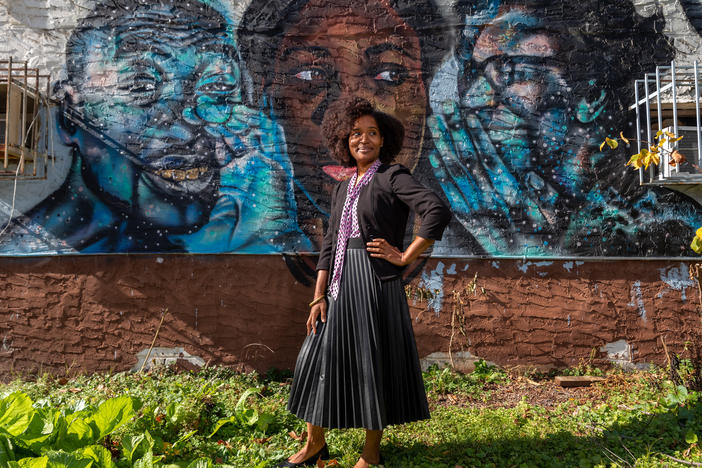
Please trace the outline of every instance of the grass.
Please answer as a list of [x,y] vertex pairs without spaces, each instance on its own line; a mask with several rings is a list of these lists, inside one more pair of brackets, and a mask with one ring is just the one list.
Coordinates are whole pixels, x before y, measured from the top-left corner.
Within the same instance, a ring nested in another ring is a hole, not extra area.
[[[694,466],[702,461],[702,452],[696,438],[702,437],[702,404],[698,393],[673,384],[662,370],[631,373],[609,372],[604,382],[585,389],[560,389],[548,378],[537,382],[518,375],[512,375],[481,362],[472,374],[462,375],[446,369],[431,369],[423,375],[432,414],[432,419],[386,429],[382,449],[388,467],[525,467]],[[207,368],[197,373],[176,373],[169,369],[146,374],[99,374],[62,379],[46,375],[35,380],[19,379],[0,386],[0,398],[18,390],[31,397],[35,407],[55,407],[67,412],[96,407],[105,399],[130,394],[142,403],[135,417],[99,442],[110,451],[117,466],[131,466],[120,455],[123,442],[148,431],[153,440],[153,454],[161,464],[183,466],[201,457],[214,463],[244,467],[264,467],[291,454],[302,444],[293,437],[305,431],[304,423],[287,412],[285,406],[290,386],[290,373],[273,371],[265,375],[235,373],[225,368]],[[363,430],[331,430],[327,437],[332,457],[342,466],[353,466],[363,445]]]

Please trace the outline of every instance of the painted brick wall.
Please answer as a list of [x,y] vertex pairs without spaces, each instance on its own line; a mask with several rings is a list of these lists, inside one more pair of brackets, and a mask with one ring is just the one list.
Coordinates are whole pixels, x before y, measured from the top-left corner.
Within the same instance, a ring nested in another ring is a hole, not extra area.
[[[314,260],[326,222],[330,187],[346,173],[326,158],[318,124],[331,103],[344,95],[359,94],[400,119],[407,129],[406,145],[397,158],[450,205],[455,217],[432,259],[408,276],[410,291],[429,291],[437,297],[415,301],[412,309],[421,357],[443,359],[449,348],[506,365],[566,366],[590,357],[634,363],[663,362],[662,338],[677,352],[688,342],[699,345],[697,287],[686,275],[693,256],[688,243],[702,221],[699,200],[664,188],[638,186],[636,173],[623,168],[630,150],[599,151],[603,137],[634,129],[629,111],[633,80],[669,59],[687,65],[699,58],[701,25],[693,2],[661,0],[602,2],[482,2],[364,2],[363,14],[348,15],[346,2],[308,2],[295,13],[281,0],[250,8],[243,2],[212,0],[185,2],[127,0],[111,3],[76,0],[0,0],[0,56],[24,60],[54,76],[53,140],[56,159],[47,181],[19,181],[13,214],[13,180],[0,180],[0,251],[0,372],[129,369],[151,342],[163,308],[170,311],[156,346],[178,348],[205,361],[263,369],[269,366],[290,367],[301,341]],[[301,40],[328,55],[314,59],[297,54]],[[467,299],[465,289],[476,275],[483,292]],[[464,334],[454,324],[464,318]]]
[[[100,256],[3,259],[0,288],[4,300],[0,313],[0,375],[8,377],[18,372],[83,372],[131,369],[137,364],[137,355],[150,347],[164,309],[169,309],[155,346],[180,349],[207,362],[265,370],[271,366],[291,368],[304,333],[308,302],[313,290],[296,282],[281,259],[269,256],[145,256]],[[700,343],[700,309],[697,286],[687,277],[687,262],[639,261],[600,262],[436,259],[427,263],[425,280],[414,281],[410,303],[420,358],[446,361],[450,342],[458,364],[467,366],[476,356],[504,365],[543,368],[574,366],[589,359],[594,350],[594,364],[616,361],[628,366],[635,363],[664,363],[663,339],[672,352],[682,352],[684,347]],[[423,300],[416,287],[429,289],[440,286],[443,297]],[[470,286],[477,273],[475,294],[470,293]]]

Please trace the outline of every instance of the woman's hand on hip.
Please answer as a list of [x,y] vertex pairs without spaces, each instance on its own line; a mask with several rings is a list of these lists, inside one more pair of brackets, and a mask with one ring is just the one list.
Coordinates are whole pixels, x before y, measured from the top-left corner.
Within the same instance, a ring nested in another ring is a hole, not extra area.
[[315,335],[317,331],[316,329],[317,319],[320,318],[323,323],[326,322],[327,304],[326,299],[325,299],[311,307],[308,319],[306,323],[307,335],[309,335],[312,331]]
[[405,266],[407,263],[403,252],[402,252],[396,247],[392,245],[383,238],[376,238],[366,244],[367,245],[366,249],[369,253],[371,257],[380,258],[398,266]]

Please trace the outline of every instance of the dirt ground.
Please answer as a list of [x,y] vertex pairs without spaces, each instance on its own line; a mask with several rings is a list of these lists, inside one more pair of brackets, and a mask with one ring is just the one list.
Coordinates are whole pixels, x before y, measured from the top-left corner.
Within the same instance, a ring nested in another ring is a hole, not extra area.
[[536,381],[523,376],[512,376],[506,381],[502,383],[486,383],[483,387],[484,391],[474,396],[462,394],[450,394],[440,395],[434,403],[438,406],[448,406],[463,405],[478,408],[511,408],[516,406],[524,399],[528,404],[550,409],[569,401],[579,405],[590,402],[594,404],[603,402],[614,392],[624,392],[633,385],[641,384],[642,379],[654,384],[658,382],[658,378],[654,375],[645,373],[635,373],[631,374],[615,374],[607,376],[605,380],[588,386],[565,388],[556,383],[554,378],[543,379]]

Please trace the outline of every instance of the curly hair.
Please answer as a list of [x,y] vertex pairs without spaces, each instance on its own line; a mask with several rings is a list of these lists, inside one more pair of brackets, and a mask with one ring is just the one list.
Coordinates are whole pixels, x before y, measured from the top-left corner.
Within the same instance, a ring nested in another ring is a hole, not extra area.
[[358,97],[336,101],[331,105],[324,117],[322,124],[322,132],[327,144],[331,157],[344,166],[353,167],[357,163],[350,153],[349,144],[349,138],[355,122],[363,116],[372,116],[377,122],[379,131],[383,139],[383,144],[380,150],[379,158],[382,163],[389,164],[401,150],[404,137],[404,128],[401,122],[388,114],[376,110],[368,100]]

